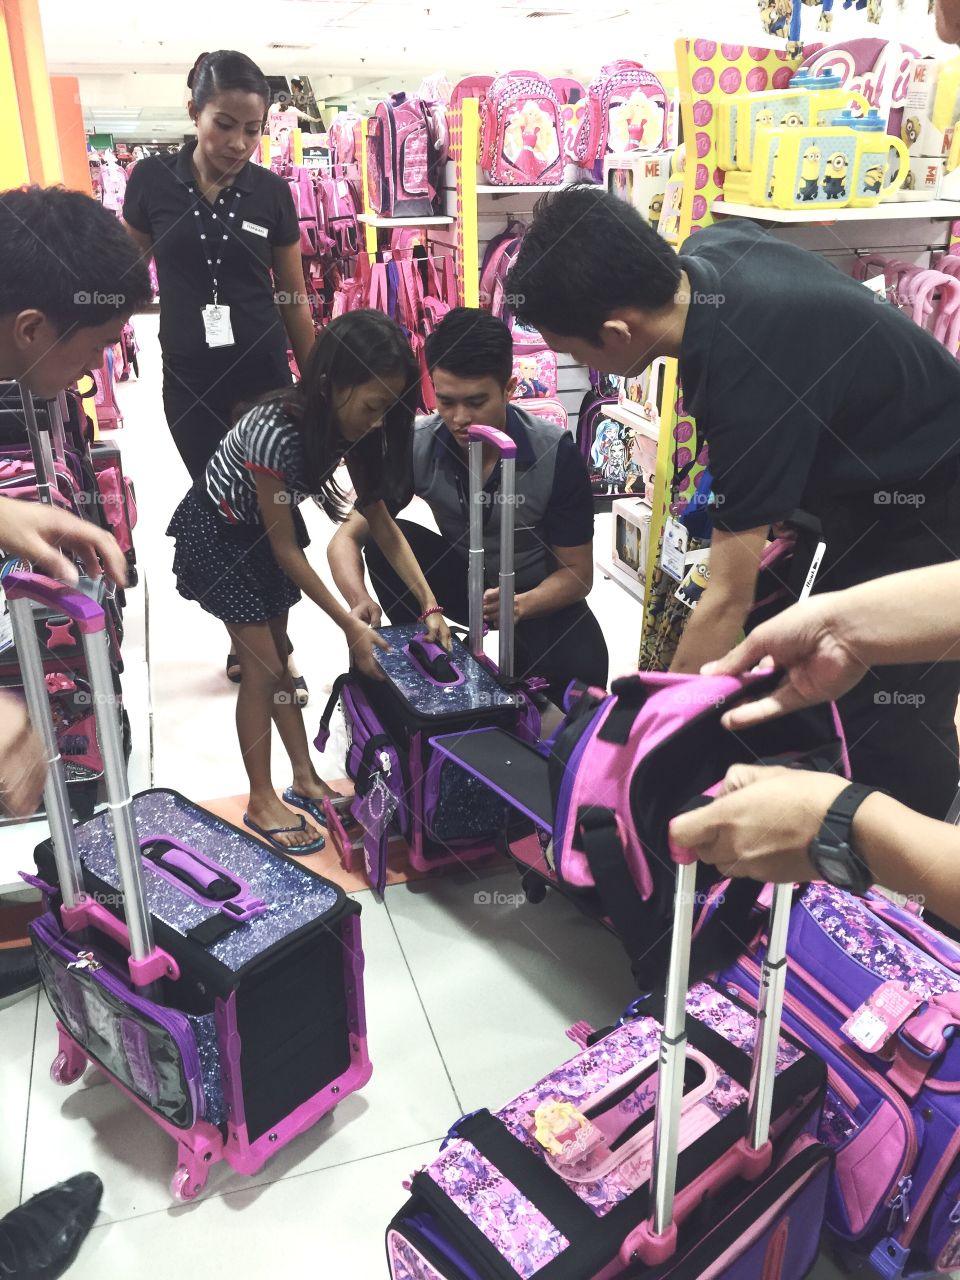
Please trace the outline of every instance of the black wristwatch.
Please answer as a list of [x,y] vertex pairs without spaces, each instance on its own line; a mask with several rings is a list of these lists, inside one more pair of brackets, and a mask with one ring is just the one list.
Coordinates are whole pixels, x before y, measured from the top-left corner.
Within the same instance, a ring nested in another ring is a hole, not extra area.
[[852,782],[839,795],[826,814],[818,834],[811,843],[809,853],[811,861],[822,879],[835,886],[859,896],[864,896],[874,880],[865,861],[853,849],[850,839],[852,820],[857,810],[866,798],[879,789]]

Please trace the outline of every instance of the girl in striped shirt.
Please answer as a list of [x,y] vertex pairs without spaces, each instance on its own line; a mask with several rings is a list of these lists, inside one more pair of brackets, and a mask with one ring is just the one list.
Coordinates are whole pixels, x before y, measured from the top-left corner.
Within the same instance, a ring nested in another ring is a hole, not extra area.
[[[323,839],[307,819],[323,824],[322,799],[334,793],[318,778],[310,758],[303,718],[287,668],[287,610],[305,594],[342,628],[353,664],[367,675],[382,679],[373,649],[389,647],[364,619],[346,609],[311,567],[303,552],[309,541],[298,503],[311,496],[334,521],[343,521],[352,506],[333,475],[343,461],[356,493],[356,508],[362,511],[379,546],[420,602],[428,634],[449,649],[449,632],[419,565],[384,503],[389,481],[406,476],[421,373],[401,329],[379,311],[358,311],[335,319],[318,337],[298,385],[278,392],[248,412],[225,437],[200,478],[179,505],[166,532],[177,540],[174,562],[178,591],[226,623],[242,668],[235,722],[251,790],[244,822],[278,848],[303,853],[323,848]],[[275,722],[294,771],[282,800],[301,811],[297,825],[274,791],[270,767],[271,719]]]

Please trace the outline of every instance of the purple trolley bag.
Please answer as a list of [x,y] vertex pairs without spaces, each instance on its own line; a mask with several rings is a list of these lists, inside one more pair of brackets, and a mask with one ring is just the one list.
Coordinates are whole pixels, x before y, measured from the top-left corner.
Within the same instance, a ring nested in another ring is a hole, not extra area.
[[[455,637],[451,654],[427,640],[422,623],[384,627],[381,632],[391,645],[390,653],[374,650],[385,679],[376,682],[353,670],[338,677],[324,712],[315,744],[322,752],[328,739],[330,719],[338,701],[342,702],[349,740],[346,767],[356,789],[349,813],[362,829],[366,877],[380,895],[386,884],[388,845],[393,836],[407,841],[410,864],[420,872],[490,856],[507,822],[507,803],[482,781],[433,748],[434,735],[500,728],[526,742],[536,742],[541,722],[531,692],[539,683],[514,680],[514,589],[515,443],[508,435],[485,425],[470,428],[469,646]],[[500,508],[500,563],[499,666],[491,662],[483,653],[484,515],[487,508],[482,480],[482,446],[486,441],[500,452],[501,482],[495,498]],[[348,869],[353,870],[351,838],[336,803],[324,802],[329,825],[336,834]]]
[[[91,1062],[177,1142],[177,1166],[170,1189],[182,1201],[198,1195],[214,1162],[225,1160],[241,1174],[254,1174],[271,1156],[370,1078],[366,1044],[358,907],[337,887],[173,792],[157,788],[130,798],[106,645],[103,608],[81,592],[36,574],[10,571],[4,580],[32,723],[42,738],[49,764],[44,796],[52,837],[36,849],[37,874],[23,877],[44,892],[47,910],[30,927],[44,988],[57,1018],[60,1046],[50,1074],[59,1084],[73,1083]],[[31,600],[54,606],[73,620],[82,634],[105,769],[108,811],[73,826],[32,617]]]
[[[874,889],[861,899],[822,882],[803,887],[793,906],[788,936],[789,972],[784,1010],[784,1025],[825,1060],[829,1072],[821,1139],[834,1149],[836,1160],[827,1203],[827,1236],[848,1269],[893,1280],[956,1273],[960,1266],[960,994],[960,947],[928,925],[911,905],[899,906]],[[760,945],[722,974],[723,990],[748,998],[755,990],[763,952]]]
[[411,1198],[386,1230],[391,1280],[610,1280],[616,1277],[670,1277],[674,1280],[801,1280],[816,1259],[832,1155],[816,1138],[825,1078],[823,1062],[780,1031],[790,888],[775,890],[771,946],[765,963],[759,1005],[744,1003],[705,983],[688,990],[696,867],[691,853],[671,849],[677,867],[670,966],[661,1021],[646,1015],[639,1001],[612,1031],[595,1038],[581,1025],[570,1033],[585,1050],[495,1114],[479,1110],[456,1124],[437,1159],[411,1177]]

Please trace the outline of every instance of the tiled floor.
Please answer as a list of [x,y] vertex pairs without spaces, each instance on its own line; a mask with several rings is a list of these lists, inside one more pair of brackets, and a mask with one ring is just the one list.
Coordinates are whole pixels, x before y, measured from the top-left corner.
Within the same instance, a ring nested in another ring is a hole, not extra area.
[[[69,1275],[77,1280],[140,1274],[146,1267],[159,1280],[193,1276],[275,1280],[306,1274],[374,1280],[385,1275],[382,1231],[405,1197],[401,1181],[435,1153],[450,1124],[465,1111],[501,1104],[570,1054],[564,1028],[583,1017],[600,1026],[616,1015],[634,992],[617,943],[554,896],[536,907],[521,903],[516,874],[503,868],[390,886],[381,905],[364,891],[354,895],[361,904],[372,1081],[248,1181],[218,1167],[202,1200],[185,1206],[172,1203],[168,1190],[175,1145],[94,1072],[68,1090],[52,1084],[47,1073],[56,1048],[52,1015],[35,992],[0,1014],[0,1211],[65,1175],[90,1167],[102,1176],[106,1190],[98,1224]],[[176,595],[164,525],[186,482],[160,413],[155,320],[137,321],[143,381],[119,389],[128,424],[120,440],[138,490],[141,585],[129,594],[124,691],[132,714],[135,752],[131,768],[134,789],[156,784],[179,788],[194,798],[234,796],[244,783],[232,726],[234,691],[221,674],[226,646],[220,624]],[[290,619],[298,659],[313,692],[310,726],[345,658],[341,636],[317,609],[304,602]],[[600,580],[591,599],[610,640],[613,672],[629,669],[635,658],[638,607],[614,584]],[[36,831],[0,831],[0,891],[29,862]],[[313,538],[312,557],[320,568],[329,528],[320,512],[305,509]],[[329,778],[342,776],[342,732],[334,734],[321,765]],[[598,555],[608,550],[609,517],[597,526]],[[813,1274],[824,1280],[836,1274],[824,1261]]]

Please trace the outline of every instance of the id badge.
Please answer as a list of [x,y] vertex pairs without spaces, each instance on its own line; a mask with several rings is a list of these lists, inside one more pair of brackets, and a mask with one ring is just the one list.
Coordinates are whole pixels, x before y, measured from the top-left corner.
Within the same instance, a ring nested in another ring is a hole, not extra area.
[[687,528],[675,518],[671,517],[665,522],[661,558],[661,567],[664,572],[679,582],[683,580],[686,569],[685,560],[689,537]]
[[232,346],[235,342],[230,319],[230,307],[222,304],[208,304],[202,309],[203,320],[207,345],[212,348]]

